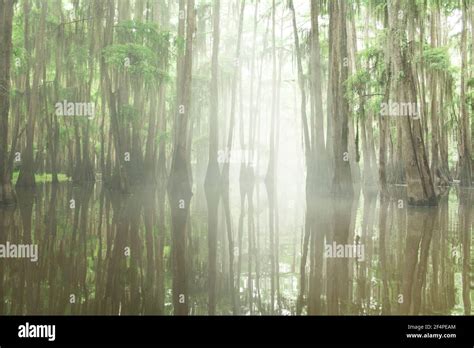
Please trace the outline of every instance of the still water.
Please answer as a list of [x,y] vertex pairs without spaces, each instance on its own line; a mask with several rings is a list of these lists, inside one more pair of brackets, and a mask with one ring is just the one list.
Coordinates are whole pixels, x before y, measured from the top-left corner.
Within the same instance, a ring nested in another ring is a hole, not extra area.
[[[255,186],[252,207],[236,198],[231,200],[231,228],[234,246],[230,256],[224,210],[219,208],[216,271],[215,277],[216,293],[212,292],[217,314],[287,315],[306,314],[373,315],[410,314],[471,314],[471,236],[473,191],[462,191],[454,187],[444,194],[437,208],[415,208],[404,205],[404,187],[391,187],[390,199],[382,200],[376,191],[359,190],[352,199],[320,198],[314,200],[312,211],[306,211],[303,191],[290,189],[278,193],[275,206],[274,224],[269,225],[269,205],[264,184],[260,182]],[[35,191],[17,191],[18,205],[14,208],[0,209],[0,244],[37,245],[37,262],[29,258],[0,257],[0,314],[173,314],[172,285],[173,274],[170,217],[167,198],[152,189],[140,189],[129,195],[112,194],[99,183],[89,187],[74,187],[70,182],[54,186],[49,184],[38,185]],[[186,262],[187,298],[189,314],[208,314],[209,285],[206,199],[200,189],[193,196],[186,240]],[[337,257],[334,245],[355,245],[355,255]],[[234,281],[230,280],[229,263],[232,258]],[[305,222],[312,224],[311,233],[305,233]]]

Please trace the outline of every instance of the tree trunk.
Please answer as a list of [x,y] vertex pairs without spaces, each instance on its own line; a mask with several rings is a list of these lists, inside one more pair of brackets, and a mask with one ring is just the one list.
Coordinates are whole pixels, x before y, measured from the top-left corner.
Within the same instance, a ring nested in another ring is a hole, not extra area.
[[[213,38],[212,61],[211,71],[210,100],[209,135],[209,159],[207,171],[204,184],[208,210],[208,270],[209,286],[208,311],[210,315],[214,315],[216,308],[216,300],[217,244],[218,210],[220,187],[216,184],[220,182],[220,174],[217,160],[218,150],[218,71],[219,64],[218,61],[220,33],[220,0],[214,0],[213,7]],[[232,253],[233,249],[228,252]]]
[[462,0],[462,21],[461,44],[461,72],[460,95],[460,128],[459,161],[459,173],[460,185],[466,187],[470,187],[472,182],[471,175],[472,177],[472,162],[470,150],[471,149],[470,128],[470,121],[467,108],[466,87],[467,61],[467,0]]
[[[402,115],[401,120],[403,132],[403,152],[407,184],[408,203],[412,205],[436,205],[437,201],[426,154],[421,123],[418,115]],[[399,17],[400,5],[400,0],[395,0],[389,4],[390,31],[388,39],[391,44],[390,51],[394,69],[393,76],[400,76],[396,81],[396,87],[400,97],[399,103],[409,103],[416,106],[417,100],[416,88],[411,64],[412,58],[412,46],[402,50],[401,45],[401,41],[405,34],[402,28]],[[409,30],[412,24],[409,22]]]
[[[244,0],[241,3],[239,18],[238,34],[235,54],[234,59],[234,73],[231,88],[231,98],[230,113],[229,128],[227,142],[225,161],[222,168],[221,179],[221,192],[224,211],[227,235],[229,247],[229,252],[233,253],[234,244],[233,240],[230,208],[229,193],[230,158],[232,154],[233,137],[234,133],[235,119],[236,91],[240,73],[240,54],[243,25],[244,13],[246,1]],[[230,280],[231,297],[235,297],[235,287],[233,275]],[[232,299],[233,306],[233,310],[237,311],[238,309],[235,304],[235,299]],[[233,264],[233,254],[230,258],[230,263]]]
[[187,147],[191,145],[187,143],[189,116],[191,105],[191,93],[193,46],[193,37],[195,30],[195,15],[194,0],[187,0],[187,19],[185,55],[183,65],[183,74],[178,91],[177,101],[178,105],[174,126],[175,128],[172,161],[170,175],[168,183],[168,195],[171,209],[172,221],[172,232],[173,294],[173,302],[175,315],[184,315],[188,314],[188,301],[187,286],[186,263],[186,235],[190,203],[192,195],[192,190],[189,175],[189,165],[187,162]]
[[[12,33],[13,11],[14,0],[0,0],[0,42],[2,43],[0,47],[0,136],[0,204],[11,204],[15,203],[15,197],[12,186],[11,179],[11,165],[7,162],[9,161],[8,146],[8,122],[10,107],[10,72],[12,44]],[[12,147],[11,151],[15,151]]]
[[311,1],[311,51],[310,66],[312,113],[312,126],[311,131],[312,149],[317,149],[313,154],[315,157],[315,179],[317,178],[316,190],[321,191],[326,191],[329,186],[329,174],[327,166],[327,156],[324,135],[324,117],[322,99],[322,93],[321,60],[319,36],[319,23],[318,18],[320,10],[319,7],[319,1]]
[[[35,50],[33,69],[33,81],[31,87],[27,111],[28,113],[26,133],[26,147],[20,172],[16,186],[19,187],[35,187],[35,175],[34,152],[34,139],[36,120],[38,119],[39,109],[39,87],[45,62],[44,57],[44,40],[36,40],[35,45]],[[39,28],[37,34],[39,38],[45,36],[46,16],[48,3],[40,2],[41,12],[39,24]],[[25,37],[27,34],[28,28],[28,12],[30,11],[29,0],[25,0]],[[25,43],[28,47],[26,40]]]
[[349,137],[349,122],[348,118],[349,108],[349,104],[346,95],[344,84],[348,77],[349,61],[347,45],[346,6],[345,1],[339,0],[330,2],[330,21],[333,21],[335,29],[330,47],[331,53],[330,69],[331,89],[331,110],[333,122],[332,136],[333,142],[333,152],[334,170],[332,184],[332,189],[335,194],[344,194],[353,195],[352,178],[350,164],[348,143]]

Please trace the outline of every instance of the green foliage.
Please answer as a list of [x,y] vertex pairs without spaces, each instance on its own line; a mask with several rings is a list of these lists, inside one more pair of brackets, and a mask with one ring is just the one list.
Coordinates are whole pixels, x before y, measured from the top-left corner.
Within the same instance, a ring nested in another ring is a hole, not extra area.
[[453,13],[454,11],[462,9],[461,8],[461,2],[457,0],[431,0],[431,2],[439,2],[440,4],[440,8],[441,12],[445,15],[449,15]]
[[143,76],[145,79],[155,75],[158,71],[153,51],[150,49],[141,45],[129,43],[130,44],[117,44],[109,46],[104,49],[104,55],[107,63],[119,68],[124,71],[129,71],[132,75]]
[[177,53],[178,54],[182,55],[184,53],[185,45],[185,38],[180,36],[176,36],[173,42],[175,47],[176,47]]
[[68,52],[66,59],[66,64],[69,68],[73,70],[80,76],[87,76],[88,72],[87,61],[88,63],[89,51],[86,46],[82,45],[74,44]]
[[144,22],[129,20],[130,21],[122,21],[116,25],[116,30],[119,41],[127,41],[137,43],[143,42],[143,44],[150,47],[152,46],[159,49],[166,48],[169,43],[170,35],[169,31],[161,31],[156,23]]
[[129,72],[132,76],[136,76],[142,78],[146,81],[157,79],[168,79],[167,68],[170,50],[169,49],[171,36],[170,31],[160,30],[156,23],[132,21],[121,21],[116,27],[116,30],[119,43],[108,46],[103,49],[103,54],[107,63],[120,70]]
[[[426,44],[423,49],[423,53],[422,55],[423,61],[428,70],[435,71],[439,71],[446,72],[450,71],[451,66],[449,54],[448,47],[444,46],[438,47],[432,47]],[[418,57],[418,62],[420,61],[420,57]]]
[[380,45],[376,44],[378,45],[372,45],[362,50],[358,53],[358,57],[359,61],[361,64],[366,61],[373,61],[377,62],[378,61],[383,61],[383,57],[384,53]]
[[359,96],[366,87],[370,80],[370,76],[367,71],[362,70],[358,70],[355,74],[351,75],[344,83],[344,86],[346,90],[346,98],[348,99],[349,103],[353,110],[358,110],[360,106],[361,101]]
[[23,22],[19,20],[16,16],[13,23],[12,40],[12,51],[13,55],[11,63],[13,74],[18,74],[25,73],[26,71],[28,55],[24,47],[24,29]]
[[346,82],[347,87],[349,90],[358,91],[364,89],[367,84],[371,81],[371,77],[368,71],[366,70],[358,70],[357,72],[349,77]]
[[356,59],[357,59],[359,66],[363,68],[368,77],[372,77],[370,81],[367,81],[369,87],[380,87],[384,85],[384,81],[386,69],[385,62],[385,53],[383,49],[385,42],[387,34],[385,30],[380,31],[375,39],[369,43],[369,46],[362,50],[358,52]]
[[367,111],[372,112],[377,115],[380,113],[381,105],[383,101],[383,96],[379,95],[376,95],[369,99],[366,104]]
[[474,88],[474,76],[473,78],[469,78],[467,82],[467,87],[470,88]]
[[[52,174],[48,173],[45,173],[41,174],[35,174],[35,181],[38,183],[43,183],[52,182]],[[69,178],[65,175],[67,174],[58,173],[58,178],[59,182],[64,182],[69,180]],[[12,177],[12,182],[15,184],[18,179],[19,173],[19,171],[14,171]]]
[[171,133],[168,131],[164,132],[162,132],[158,134],[155,140],[155,144],[158,145],[163,141],[163,142],[167,143],[171,143]]
[[122,105],[120,109],[120,117],[122,120],[131,121],[139,111],[135,109],[132,105]]

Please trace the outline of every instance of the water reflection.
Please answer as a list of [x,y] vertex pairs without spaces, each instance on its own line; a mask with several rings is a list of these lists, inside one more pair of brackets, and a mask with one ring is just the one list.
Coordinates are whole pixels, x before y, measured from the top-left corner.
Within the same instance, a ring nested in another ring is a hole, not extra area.
[[[186,233],[185,264],[173,265],[174,246],[170,230],[171,214],[163,191],[141,189],[128,196],[112,193],[98,185],[89,187],[74,187],[70,184],[38,186],[36,191],[19,191],[17,208],[0,209],[0,243],[38,244],[39,260],[0,258],[0,314],[178,314],[173,301],[186,301],[187,314],[251,314],[350,314],[354,315],[429,314],[471,314],[471,260],[472,192],[453,188],[442,197],[438,208],[414,208],[405,206],[404,187],[393,188],[388,198],[370,190],[357,192],[353,199],[326,197],[313,198],[307,208],[300,191],[293,194],[293,200],[286,191],[268,195],[264,182],[255,182],[241,199],[231,200],[229,220],[221,203],[218,210],[217,234],[212,244],[208,243],[208,216],[203,196],[194,197]],[[363,245],[364,257],[328,257],[326,245]],[[186,280],[173,295],[173,281],[182,281],[184,273]],[[214,248],[210,259],[208,245]]]

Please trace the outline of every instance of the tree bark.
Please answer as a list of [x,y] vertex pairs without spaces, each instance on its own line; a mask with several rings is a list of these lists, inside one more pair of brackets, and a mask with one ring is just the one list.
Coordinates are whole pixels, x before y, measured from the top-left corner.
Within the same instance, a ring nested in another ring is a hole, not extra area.
[[[216,310],[216,296],[217,252],[217,234],[219,197],[220,189],[218,185],[220,181],[220,173],[217,159],[218,151],[218,71],[219,64],[218,59],[219,52],[220,28],[220,0],[214,0],[213,7],[213,42],[211,72],[210,99],[209,136],[209,159],[207,171],[204,184],[208,210],[208,274],[209,284],[208,311],[210,315],[214,315]],[[228,251],[233,254],[233,249]]]
[[[189,165],[187,162],[187,147],[191,145],[187,141],[189,117],[191,102],[192,65],[193,57],[193,38],[195,30],[195,15],[194,0],[187,0],[186,31],[186,44],[181,83],[178,89],[178,96],[177,100],[178,106],[174,124],[175,130],[171,169],[168,184],[168,194],[172,218],[172,233],[173,297],[174,312],[178,315],[184,315],[188,314],[188,301],[187,286],[186,263],[186,235],[192,191],[189,175]],[[181,109],[184,113],[180,113]]]
[[335,30],[333,34],[333,39],[330,47],[331,53],[330,69],[331,89],[331,110],[333,122],[332,136],[333,142],[333,152],[334,170],[332,184],[332,191],[336,194],[353,195],[352,178],[350,164],[348,143],[349,135],[349,122],[348,118],[349,108],[349,104],[346,96],[344,84],[348,77],[348,72],[349,66],[348,61],[346,13],[346,5],[345,1],[339,0],[330,3],[330,18],[334,23]]
[[[423,139],[423,132],[418,113],[417,118],[412,115],[402,115],[401,119],[403,134],[403,153],[406,172],[408,203],[412,205],[437,205],[437,198],[435,193]],[[401,41],[405,35],[400,22],[408,15],[401,10],[401,0],[395,0],[389,3],[389,11],[390,29],[388,39],[391,44],[390,51],[394,70],[393,75],[397,77],[395,81],[396,88],[400,97],[399,103],[409,103],[412,105],[417,105],[417,95],[411,63],[412,59],[412,43],[409,43],[408,47],[402,50]],[[400,12],[404,15],[400,19]],[[410,20],[408,26],[412,25]]]
[[459,173],[460,185],[466,187],[470,187],[472,183],[472,162],[470,150],[471,149],[470,128],[470,121],[467,108],[466,87],[467,61],[467,0],[462,0],[462,20],[461,43],[461,72],[460,95],[460,123],[459,166]]
[[[12,32],[13,12],[14,0],[0,0],[0,42],[2,43],[0,46],[0,136],[0,204],[14,204],[16,200],[12,186],[11,179],[11,165],[9,165],[8,140],[9,126],[8,122],[10,110],[10,74],[12,43]],[[11,151],[15,151],[12,147]]]
[[[23,160],[22,165],[16,186],[19,187],[35,187],[35,175],[34,152],[34,144],[36,120],[38,119],[39,108],[39,91],[40,79],[43,75],[42,72],[45,63],[44,56],[44,41],[36,39],[34,52],[35,50],[33,69],[33,81],[31,86],[27,111],[28,112],[26,134],[26,147],[24,155],[22,156]],[[39,38],[45,36],[46,16],[48,3],[40,2],[41,11],[38,31],[37,34]],[[25,0],[24,8],[25,14],[25,35],[27,38],[28,26],[28,14],[30,10],[29,0]],[[29,50],[27,41],[25,41],[26,49]]]

